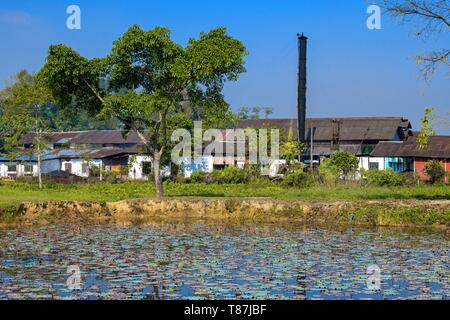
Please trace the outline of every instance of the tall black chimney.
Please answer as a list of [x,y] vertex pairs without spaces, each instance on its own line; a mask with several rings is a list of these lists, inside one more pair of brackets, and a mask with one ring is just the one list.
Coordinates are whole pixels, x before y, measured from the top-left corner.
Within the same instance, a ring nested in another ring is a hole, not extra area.
[[298,98],[297,102],[298,120],[298,135],[300,143],[305,143],[305,137],[306,127],[305,123],[306,119],[306,87],[307,81],[306,74],[307,52],[307,38],[303,34],[297,34],[298,38],[299,53],[298,76]]

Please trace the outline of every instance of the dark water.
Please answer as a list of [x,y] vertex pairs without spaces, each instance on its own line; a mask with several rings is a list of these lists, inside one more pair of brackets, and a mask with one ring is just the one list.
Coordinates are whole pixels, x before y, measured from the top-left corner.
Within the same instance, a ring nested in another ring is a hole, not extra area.
[[[187,224],[174,224],[139,227],[93,226],[53,226],[34,229],[0,230],[0,299],[269,299],[449,299],[449,238],[442,232],[411,232],[388,229],[377,230],[309,228],[298,226],[238,226]],[[69,266],[77,266],[81,273],[81,290],[72,290],[67,284]],[[377,265],[381,272],[380,290],[369,289],[367,267]]]

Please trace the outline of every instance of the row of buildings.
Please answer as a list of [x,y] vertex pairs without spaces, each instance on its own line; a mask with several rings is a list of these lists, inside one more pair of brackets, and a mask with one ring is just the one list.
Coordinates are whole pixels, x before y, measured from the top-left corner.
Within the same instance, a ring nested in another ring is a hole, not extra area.
[[[414,172],[416,176],[424,180],[428,179],[424,169],[426,162],[432,159],[439,160],[446,171],[450,173],[450,136],[431,136],[426,149],[420,149],[417,142],[417,134],[412,131],[411,123],[406,119],[399,117],[367,117],[365,118],[327,118],[305,119],[305,131],[306,151],[303,157],[307,163],[312,158],[314,162],[319,163],[334,152],[344,150],[357,156],[360,162],[360,168],[375,170],[391,169],[395,172]],[[42,173],[50,175],[58,172],[62,172],[79,177],[86,178],[92,175],[93,167],[98,168],[97,172],[110,172],[122,178],[137,180],[148,179],[151,172],[151,158],[145,154],[141,141],[137,135],[131,131],[125,138],[119,130],[107,131],[89,131],[49,133],[46,138],[48,144],[46,153],[42,156]],[[0,157],[0,177],[12,179],[23,176],[37,176],[38,170],[36,155],[27,155],[23,155],[13,160]],[[185,166],[184,174],[188,176],[194,171],[201,170],[206,171],[219,170],[227,166],[244,166],[245,159],[216,153],[211,156],[194,161]],[[238,121],[237,128],[241,129],[254,128],[279,128],[282,135],[289,136],[293,139],[298,139],[298,119],[247,119]],[[31,148],[34,137],[31,133],[22,141],[26,150]],[[267,174],[277,175],[277,164],[283,163],[282,159],[274,162]],[[235,141],[228,141],[225,134],[222,143],[240,143]],[[170,170],[166,168],[164,173],[168,174]]]

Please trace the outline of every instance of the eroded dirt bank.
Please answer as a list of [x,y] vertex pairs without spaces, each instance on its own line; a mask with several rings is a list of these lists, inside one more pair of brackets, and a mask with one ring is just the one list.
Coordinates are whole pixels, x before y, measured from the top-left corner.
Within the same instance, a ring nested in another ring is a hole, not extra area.
[[450,200],[434,201],[405,200],[385,201],[334,201],[330,200],[318,201],[301,201],[266,199],[196,198],[165,198],[163,199],[131,200],[110,203],[61,201],[55,202],[23,203],[13,212],[3,212],[0,226],[28,226],[58,223],[87,222],[123,224],[123,225],[165,220],[211,220],[259,222],[291,221],[309,223],[345,224],[380,226],[430,226],[442,228],[448,228],[450,224]]

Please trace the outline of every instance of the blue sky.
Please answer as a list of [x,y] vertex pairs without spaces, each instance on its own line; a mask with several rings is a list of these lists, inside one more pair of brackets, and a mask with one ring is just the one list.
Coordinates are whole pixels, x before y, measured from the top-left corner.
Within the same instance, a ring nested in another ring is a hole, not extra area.
[[[310,1],[302,0],[266,0],[152,1],[124,0],[114,1],[64,1],[24,0],[20,1],[2,0],[0,6],[0,36],[3,44],[0,53],[0,88],[14,74],[23,69],[35,72],[43,65],[49,44],[63,43],[69,45],[87,57],[97,57],[107,55],[112,43],[131,25],[137,23],[147,30],[156,26],[170,27],[174,41],[185,44],[188,39],[217,26],[226,26],[230,34],[244,42],[250,54],[246,61],[247,72],[237,82],[227,84],[224,94],[234,110],[244,106],[271,106],[274,110],[274,117],[295,117],[296,112],[297,32],[303,32],[309,37],[308,68],[308,117],[348,116],[403,116],[413,122],[414,127],[418,128],[424,107],[434,107],[443,112],[450,110],[450,96],[448,70],[440,69],[428,83],[423,80],[414,59],[414,55],[448,46],[449,34],[424,40],[414,36],[414,25],[399,25],[383,14],[381,30],[369,30],[366,26],[368,1],[362,0],[333,1],[329,0]],[[73,3],[81,7],[82,30],[68,30],[66,26],[66,8]],[[441,127],[436,130],[442,134],[450,134],[450,128]]]

